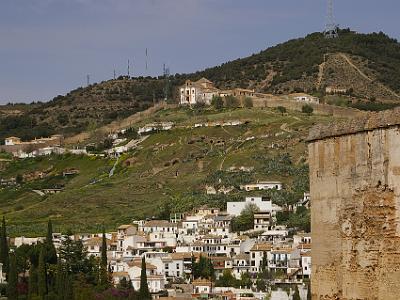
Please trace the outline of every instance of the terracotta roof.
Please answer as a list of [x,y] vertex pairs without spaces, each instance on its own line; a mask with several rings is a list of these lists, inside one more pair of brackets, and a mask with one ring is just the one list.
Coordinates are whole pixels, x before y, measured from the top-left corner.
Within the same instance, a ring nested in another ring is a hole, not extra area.
[[122,225],[117,228],[120,230],[127,229],[134,226],[135,225],[129,224],[125,224],[127,225]]
[[233,259],[242,260],[248,260],[250,259],[250,255],[249,254],[241,253],[233,257]]
[[[141,268],[141,261],[140,259],[137,259],[130,261],[127,263],[129,267],[137,267]],[[157,267],[149,263],[146,263],[146,270],[155,269],[157,269]]]
[[253,245],[253,246],[250,251],[268,251],[272,249],[272,244],[270,243],[261,243],[257,244]]
[[200,278],[202,279],[197,279],[192,282],[192,285],[195,286],[211,286],[212,284],[213,283],[209,280],[205,279]]
[[128,278],[129,276],[128,272],[113,272],[112,275],[114,277],[122,277],[120,278],[124,277]]
[[192,257],[191,253],[187,252],[180,252],[176,253],[171,253],[171,258],[174,260],[180,260],[186,258],[190,258]]
[[146,222],[144,225],[144,227],[177,227],[177,224],[175,223],[170,223],[169,221],[163,220],[153,220]]
[[[102,237],[94,237],[90,239],[89,239],[85,241],[84,240],[84,245],[87,246],[102,246]],[[111,244],[111,241],[108,239],[106,239],[106,244],[109,245]]]

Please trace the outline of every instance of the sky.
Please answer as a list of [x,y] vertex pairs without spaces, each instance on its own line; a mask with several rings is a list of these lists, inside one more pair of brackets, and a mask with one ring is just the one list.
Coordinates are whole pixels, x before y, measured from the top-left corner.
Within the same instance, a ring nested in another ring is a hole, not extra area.
[[[240,57],[244,57],[293,38],[303,37],[309,33],[323,30],[326,19],[326,0],[0,0],[0,103],[17,102],[47,101],[85,84],[89,73],[91,83],[111,79],[115,70],[117,75],[126,75],[128,58],[131,65],[131,75],[161,75],[164,62],[173,73],[187,73],[214,66]],[[360,32],[382,31],[400,40],[400,23],[398,16],[400,0],[335,0],[334,7],[335,21],[342,27],[347,27]],[[148,67],[146,71],[146,47],[148,51]]]

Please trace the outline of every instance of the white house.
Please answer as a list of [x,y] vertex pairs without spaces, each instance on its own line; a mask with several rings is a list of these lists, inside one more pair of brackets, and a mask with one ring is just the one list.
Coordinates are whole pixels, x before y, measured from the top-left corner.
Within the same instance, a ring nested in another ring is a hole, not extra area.
[[[164,276],[157,272],[157,267],[151,264],[146,262],[146,272],[149,289],[151,293],[156,293],[164,289],[165,285],[165,280]],[[132,284],[135,290],[139,290],[140,288],[141,261],[141,259],[136,259],[128,263],[128,267],[127,271],[132,282]]]
[[240,188],[241,189],[246,191],[263,190],[273,189],[280,190],[283,188],[283,184],[281,182],[277,181],[259,181],[256,183],[241,185]]
[[258,207],[259,211],[266,212],[272,212],[273,210],[273,205],[271,200],[268,200],[262,197],[246,197],[244,202],[227,202],[227,212],[228,214],[236,216],[240,215],[243,210],[249,205],[254,205]]
[[302,93],[293,93],[288,96],[297,102],[310,103],[319,104],[319,98],[317,97],[312,96],[308,94]]
[[184,85],[179,88],[180,94],[180,105],[193,105],[197,103],[202,103],[210,105],[212,100],[213,96],[219,95],[219,90],[214,87],[213,83],[205,78],[201,78],[200,80],[194,82],[190,80],[187,80]]
[[21,139],[17,137],[9,137],[5,139],[5,145],[8,146],[12,146],[16,145],[21,144]]

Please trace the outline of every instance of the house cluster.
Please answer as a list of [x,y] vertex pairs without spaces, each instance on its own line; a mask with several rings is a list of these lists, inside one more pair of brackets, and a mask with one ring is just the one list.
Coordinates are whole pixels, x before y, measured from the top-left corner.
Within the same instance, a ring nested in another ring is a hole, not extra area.
[[4,144],[0,146],[0,151],[4,151],[11,154],[15,157],[23,158],[28,157],[32,157],[44,155],[51,153],[62,153],[66,150],[62,146],[65,138],[61,135],[52,135],[51,137],[35,139],[30,141],[23,141],[17,137],[9,137],[5,139]]
[[[270,189],[282,190],[283,186],[282,182],[276,181],[258,181],[254,183],[244,184],[239,186],[240,190],[243,190],[248,192],[255,191],[269,190]],[[208,194],[228,194],[235,190],[235,186],[219,186],[217,187],[208,185],[205,187],[207,195]]]
[[[186,214],[171,214],[169,220],[140,220],[118,227],[116,232],[106,233],[108,261],[114,283],[117,284],[124,278],[131,281],[137,291],[140,287],[141,259],[145,256],[147,278],[150,292],[159,300],[168,293],[169,299],[264,299],[271,291],[263,292],[257,289],[256,284],[257,275],[264,270],[273,275],[270,279],[270,283],[277,286],[291,284],[301,285],[311,277],[311,237],[309,233],[294,232],[284,226],[276,226],[276,214],[282,209],[263,197],[247,197],[241,202],[228,202],[226,211],[206,206],[200,207]],[[250,206],[256,207],[257,211],[254,215],[254,228],[244,232],[233,232],[232,227],[233,219]],[[88,256],[101,257],[102,234],[81,234],[71,237],[82,241],[87,250]],[[220,287],[216,283],[227,269],[235,279],[241,280],[244,275],[249,276],[253,283],[249,288]],[[199,261],[201,257],[209,259],[213,266],[215,278],[194,278],[193,264]],[[36,243],[44,238],[28,238],[21,237],[13,239],[15,246]],[[53,238],[56,248],[60,246],[63,236],[55,233]],[[246,293],[249,298],[239,298]]]
[[215,87],[213,83],[209,80],[205,78],[202,78],[196,81],[187,80],[184,85],[179,88],[180,96],[180,105],[193,105],[201,103],[203,104],[210,105],[213,97],[215,96],[219,96],[223,97],[232,96],[240,98],[247,97],[255,97],[255,90],[237,88],[229,90],[221,90]]
[[[212,100],[214,96],[218,96],[222,97],[233,96],[239,99],[243,99],[247,97],[254,98],[273,98],[274,96],[269,94],[257,93],[255,90],[251,89],[236,88],[228,90],[221,90],[215,87],[214,83],[204,77],[196,81],[187,80],[183,85],[179,87],[179,101],[180,105],[190,105],[201,104],[210,105]],[[298,102],[319,104],[319,98],[303,93],[296,93],[288,95],[288,99]]]

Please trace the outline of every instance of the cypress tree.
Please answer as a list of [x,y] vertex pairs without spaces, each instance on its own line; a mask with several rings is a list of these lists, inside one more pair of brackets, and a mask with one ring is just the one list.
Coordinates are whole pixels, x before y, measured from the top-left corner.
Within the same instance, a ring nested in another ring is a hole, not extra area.
[[9,269],[9,250],[7,238],[7,234],[5,221],[5,217],[3,216],[2,222],[2,226],[0,232],[0,261],[3,265],[3,272],[7,273],[6,274],[6,277],[8,277]]
[[100,266],[99,283],[99,285],[100,289],[104,290],[108,288],[110,286],[109,282],[110,283],[108,274],[107,269],[107,246],[104,228],[103,230],[101,251],[101,252]]
[[101,252],[101,266],[107,268],[107,244],[106,240],[105,231],[103,227],[102,243]]
[[38,282],[37,271],[33,264],[31,264],[29,271],[28,293],[28,299],[33,299],[38,293],[38,288],[37,284]]
[[64,298],[66,280],[65,275],[66,275],[64,271],[63,264],[62,266],[61,260],[58,260],[57,268],[56,281],[56,285],[57,299],[59,300],[63,300]]
[[46,262],[49,264],[57,264],[57,255],[55,247],[53,243],[53,235],[52,222],[50,219],[48,222],[47,234],[45,243],[46,247]]
[[146,266],[145,257],[143,257],[142,260],[141,269],[140,286],[139,295],[139,299],[144,300],[151,300],[151,295],[148,286],[146,270]]
[[311,298],[311,285],[309,282],[307,292],[307,300],[311,300],[312,296]]
[[299,286],[295,285],[295,289],[292,299],[295,300],[301,300],[298,287]]
[[18,298],[18,292],[17,288],[18,280],[18,275],[16,263],[16,258],[14,253],[13,253],[10,258],[10,267],[8,279],[8,284],[7,289],[8,299],[11,300],[17,300]]
[[47,293],[47,276],[45,258],[45,247],[44,244],[41,248],[39,257],[38,274],[38,292],[40,299],[44,299]]

